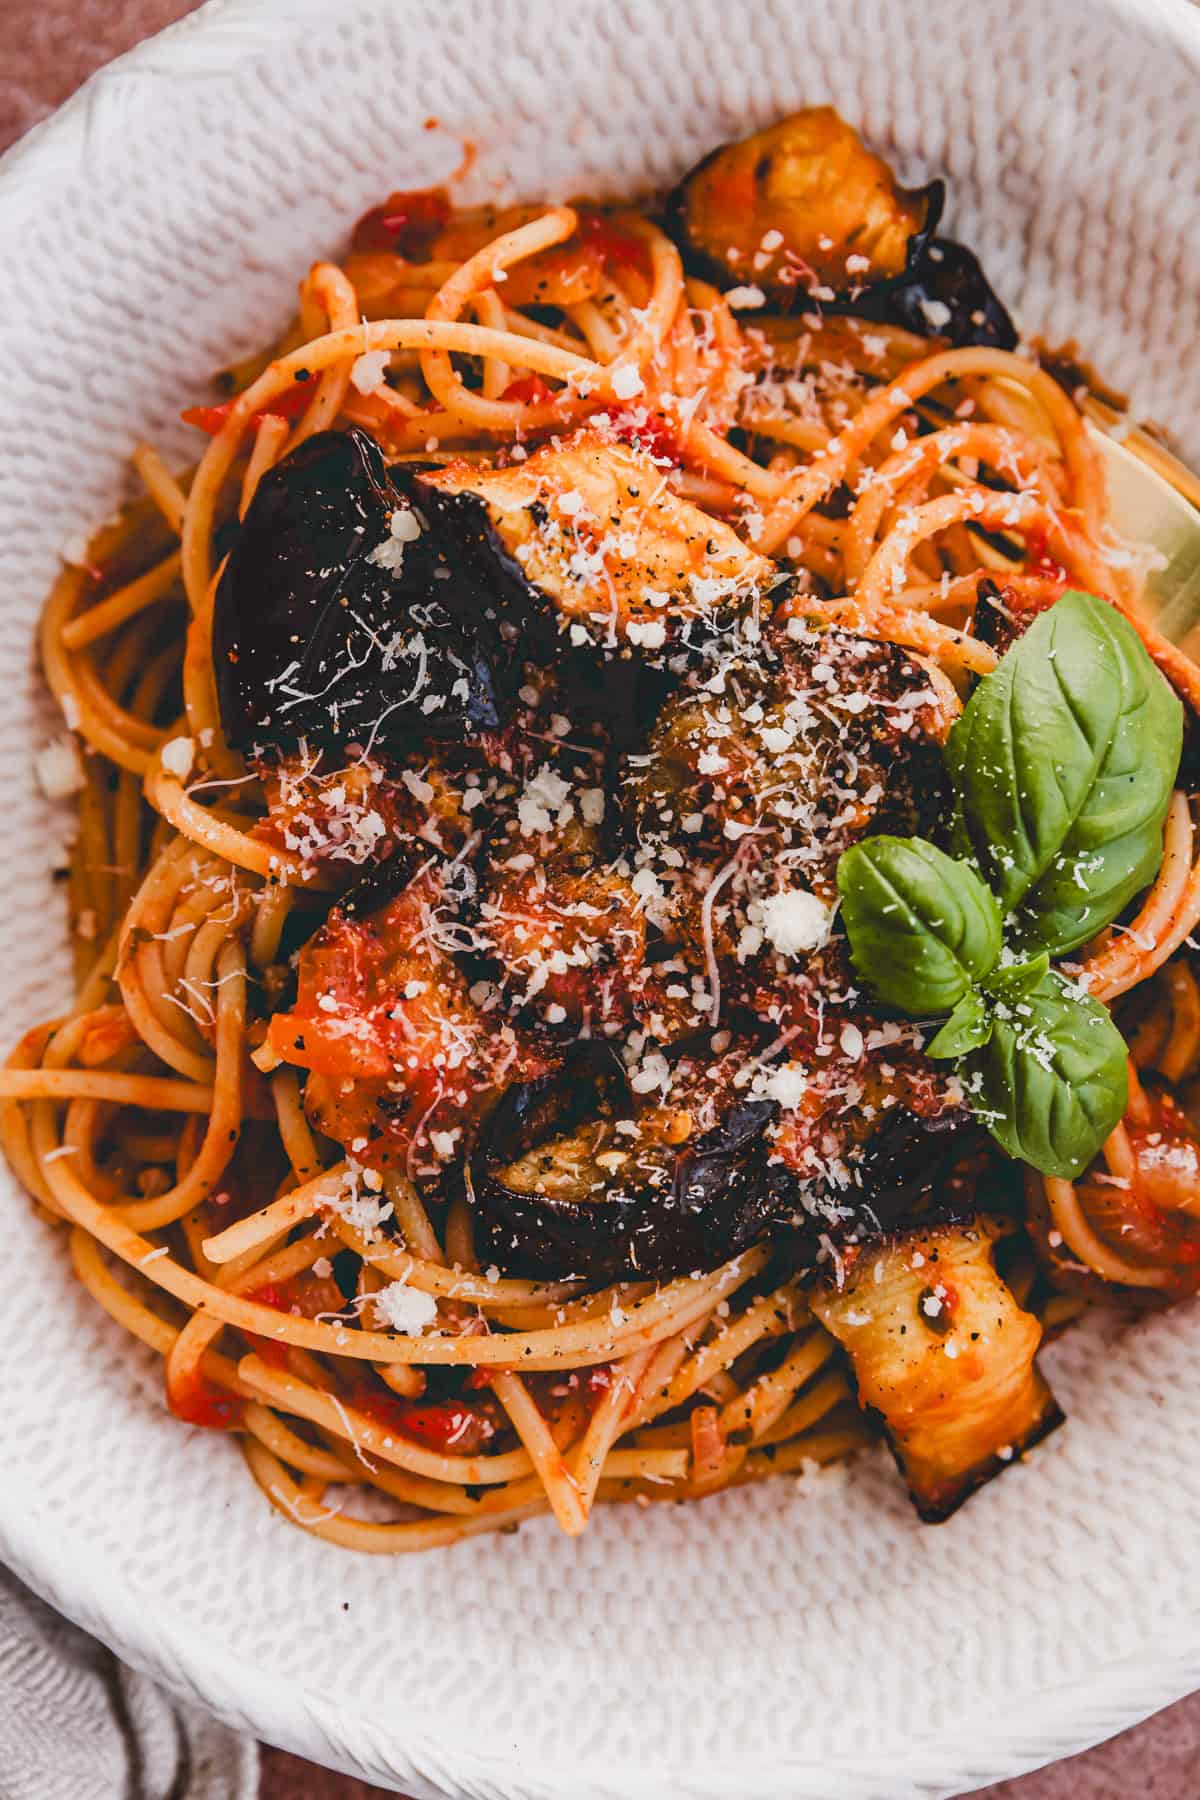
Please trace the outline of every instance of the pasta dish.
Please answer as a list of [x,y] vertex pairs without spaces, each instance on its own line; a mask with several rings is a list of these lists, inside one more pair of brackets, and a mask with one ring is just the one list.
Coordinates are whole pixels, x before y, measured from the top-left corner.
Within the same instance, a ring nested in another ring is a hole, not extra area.
[[71,552],[44,610],[41,656],[67,730],[38,757],[43,786],[79,806],[66,880],[79,991],[66,1011],[26,1033],[0,1077],[4,1150],[95,1301],[164,1361],[166,1403],[182,1422],[232,1434],[269,1502],[307,1532],[360,1551],[423,1550],[547,1513],[576,1535],[597,1503],[693,1499],[784,1472],[806,1475],[883,1436],[922,1519],[941,1520],[1062,1422],[1037,1352],[1091,1301],[1163,1305],[1200,1286],[1200,1136],[1194,1123],[1200,1008],[1188,941],[1200,915],[1192,798],[1198,671],[1142,619],[1140,555],[1113,533],[1078,369],[1019,337],[973,253],[939,231],[943,184],[907,190],[832,110],[817,107],[713,153],[664,200],[458,207],[448,191],[395,192],[359,221],[342,259],[314,263],[280,339],[222,374],[220,398],[185,410],[203,454],[178,476],[146,445],[133,454],[144,493]]

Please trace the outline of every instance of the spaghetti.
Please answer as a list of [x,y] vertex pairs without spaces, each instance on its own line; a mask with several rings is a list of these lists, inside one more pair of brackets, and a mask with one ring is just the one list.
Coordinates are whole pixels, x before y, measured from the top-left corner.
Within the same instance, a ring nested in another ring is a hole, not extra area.
[[[117,1322],[164,1359],[168,1404],[184,1421],[233,1433],[271,1505],[308,1532],[360,1551],[429,1549],[547,1512],[574,1535],[597,1503],[689,1498],[844,1457],[884,1422],[924,1512],[934,1517],[1055,1421],[1031,1364],[1038,1339],[1098,1293],[1171,1296],[1195,1287],[1200,1158],[1183,1106],[1200,1057],[1200,1002],[1186,950],[1200,913],[1200,871],[1186,781],[1170,804],[1159,873],[1128,916],[1077,952],[1075,977],[1123,1023],[1135,1069],[1125,1118],[1078,1181],[1032,1173],[1016,1210],[979,1200],[1003,1159],[959,1130],[962,1100],[922,1055],[920,1030],[870,1010],[849,986],[831,886],[838,851],[901,813],[917,828],[927,772],[975,683],[1068,586],[1112,602],[1192,709],[1200,676],[1140,618],[1138,582],[1107,530],[1103,472],[1075,401],[1038,361],[1001,344],[1005,316],[984,282],[962,318],[937,294],[933,201],[894,189],[905,238],[895,254],[873,213],[821,230],[779,186],[744,190],[743,240],[715,267],[700,223],[744,165],[719,160],[669,208],[454,210],[444,195],[396,195],[362,222],[342,264],[318,262],[301,284],[299,317],[272,351],[231,373],[227,400],[185,415],[211,434],[197,467],[177,480],[145,446],[133,458],[146,491],[59,576],[41,626],[45,675],[83,749],[69,893],[79,985],[74,1005],[26,1035],[0,1078],[5,1152],[38,1206],[67,1232],[74,1274]],[[896,1373],[850,1307],[862,1275],[950,1346],[997,1291],[1026,1338],[1011,1368],[954,1366],[978,1409],[1004,1375],[1003,1431],[946,1474],[922,1389],[903,1428],[887,1412]],[[334,701],[308,685],[307,634],[235,619],[240,568],[266,608],[271,576],[250,558],[303,507],[331,509],[327,470],[382,507],[335,599],[359,632],[332,659]],[[402,606],[421,577],[417,636],[383,642],[375,600]],[[898,1106],[912,1141],[876,1189],[881,1117]],[[811,161],[848,129],[821,111],[790,122]],[[466,593],[488,628],[435,610],[437,593]],[[911,1149],[932,1180],[894,1173]]]

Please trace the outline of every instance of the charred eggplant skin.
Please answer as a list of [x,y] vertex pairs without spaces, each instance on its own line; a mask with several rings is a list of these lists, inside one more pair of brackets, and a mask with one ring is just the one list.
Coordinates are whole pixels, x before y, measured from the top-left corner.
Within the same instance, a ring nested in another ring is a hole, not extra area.
[[974,346],[1012,351],[1018,343],[1018,332],[1008,312],[990,284],[977,257],[965,246],[949,238],[916,235],[910,242],[908,263],[904,274],[894,280],[871,285],[859,294],[834,300],[828,310],[878,322],[895,324],[921,337],[947,338],[953,347]]
[[291,747],[302,739],[321,744],[357,739],[386,744],[415,734],[461,738],[496,729],[502,723],[495,650],[482,619],[468,626],[447,609],[448,593],[430,533],[417,529],[405,541],[391,529],[395,516],[411,514],[410,502],[391,479],[375,440],[357,428],[314,435],[263,477],[225,564],[215,599],[213,645],[221,717],[227,740],[237,749],[261,751]]
[[750,1247],[767,1233],[780,1204],[767,1169],[766,1129],[777,1109],[771,1100],[736,1103],[719,1125],[678,1151],[663,1149],[656,1170],[662,1181],[600,1198],[581,1201],[517,1190],[503,1182],[503,1172],[517,1157],[607,1110],[614,1117],[632,1116],[624,1071],[610,1051],[586,1048],[553,1077],[512,1087],[495,1110],[468,1168],[478,1237],[500,1269],[511,1275],[550,1279],[578,1276],[593,1284],[623,1278],[669,1279],[714,1266]]
[[480,495],[466,490],[450,491],[416,477],[411,488],[423,514],[428,517],[439,540],[450,547],[456,587],[481,591],[499,616],[522,628],[535,650],[547,652],[553,648],[557,635],[555,614],[549,601],[525,575],[519,563],[509,552],[490,517],[486,503]]
[[998,1227],[981,1218],[967,1224],[900,1233],[862,1253],[838,1287],[816,1291],[813,1312],[848,1352],[862,1407],[880,1421],[921,1519],[930,1523],[944,1522],[970,1495],[1064,1422],[1062,1414],[1034,1359],[1042,1334],[1040,1322],[1022,1310],[995,1270],[991,1254]]
[[868,1141],[855,1171],[864,1201],[854,1235],[860,1240],[898,1229],[921,1219],[948,1222],[961,1216],[962,1202],[947,1179],[960,1162],[989,1145],[989,1137],[974,1115],[959,1108],[925,1119],[903,1106],[885,1113],[882,1125]]

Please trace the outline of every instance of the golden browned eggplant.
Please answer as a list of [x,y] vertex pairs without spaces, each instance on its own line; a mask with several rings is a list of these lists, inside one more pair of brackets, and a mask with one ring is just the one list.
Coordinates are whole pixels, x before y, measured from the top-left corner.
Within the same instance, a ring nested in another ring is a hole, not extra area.
[[901,327],[922,337],[943,336],[953,343],[1013,348],[1018,340],[1014,325],[971,250],[951,239],[935,235],[944,199],[944,184],[938,180],[917,191],[900,187],[887,164],[867,149],[855,131],[830,106],[803,110],[740,142],[724,146],[702,162],[679,186],[667,210],[687,254],[723,285],[747,288],[745,303],[818,306]]
[[907,1233],[863,1251],[845,1275],[842,1287],[816,1292],[812,1310],[849,1353],[861,1405],[881,1419],[920,1516],[929,1523],[944,1520],[973,1492],[1062,1422],[1061,1413],[1034,1360],[1042,1335],[1041,1322],[1021,1309],[993,1265],[994,1227],[981,1221]]
[[457,462],[416,478],[416,502],[434,521],[444,544],[502,610],[525,626],[551,623],[577,646],[591,644],[613,652],[630,648],[648,655],[711,633],[745,611],[756,613],[779,576],[775,565],[743,544],[732,529],[674,493],[651,456],[587,428],[563,443],[545,445],[523,462],[501,470]]
[[857,133],[829,105],[802,110],[742,141],[726,145],[701,162],[680,190],[680,215],[691,246],[728,278],[786,293],[813,280],[839,290],[897,276],[905,270],[909,240],[924,227],[929,211],[929,191],[910,192],[898,186],[887,163],[866,149]]

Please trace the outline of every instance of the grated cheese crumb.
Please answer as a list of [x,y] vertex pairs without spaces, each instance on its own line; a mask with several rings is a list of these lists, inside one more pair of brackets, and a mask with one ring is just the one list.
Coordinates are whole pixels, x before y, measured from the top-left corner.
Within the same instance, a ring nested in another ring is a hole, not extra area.
[[192,769],[195,757],[195,741],[189,736],[179,736],[164,744],[160,753],[162,767],[181,782],[186,780]]
[[390,352],[380,350],[365,352],[356,359],[351,368],[350,381],[358,392],[365,395],[375,392],[384,385],[384,379],[390,360]]
[[805,890],[795,889],[768,896],[761,903],[763,928],[766,936],[778,954],[789,956],[811,951],[821,947],[828,939],[832,921],[832,910],[814,894]]
[[433,1296],[408,1286],[405,1282],[397,1281],[380,1290],[373,1298],[375,1306],[385,1323],[393,1329],[406,1335],[420,1335],[437,1318],[437,1305]]
[[766,1082],[763,1091],[766,1096],[777,1101],[783,1111],[793,1111],[798,1107],[808,1088],[808,1073],[800,1063],[788,1062],[773,1070]]
[[922,298],[918,304],[926,320],[933,330],[939,331],[951,320],[951,308],[944,302],[936,299]]
[[81,790],[87,783],[78,747],[74,739],[65,735],[51,741],[36,754],[34,762],[35,780],[42,793],[51,800],[63,800]]

